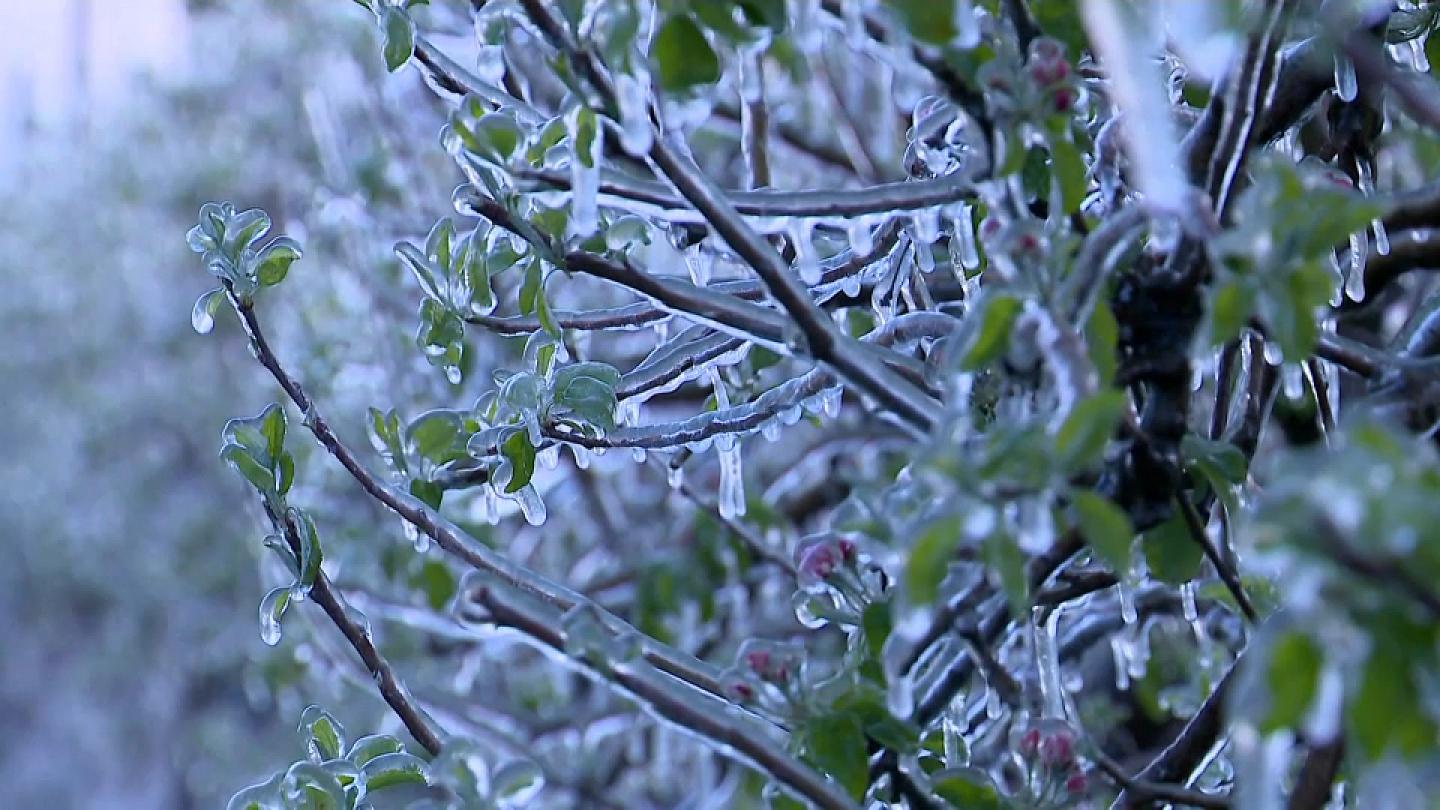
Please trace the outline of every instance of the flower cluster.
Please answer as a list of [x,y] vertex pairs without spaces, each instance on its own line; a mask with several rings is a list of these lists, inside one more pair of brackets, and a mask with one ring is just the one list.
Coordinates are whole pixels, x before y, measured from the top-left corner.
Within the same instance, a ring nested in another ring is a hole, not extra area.
[[1075,732],[1062,721],[1045,720],[1032,725],[1020,733],[1013,746],[1026,770],[1026,786],[1037,807],[1067,807],[1089,790],[1089,780],[1078,757]]

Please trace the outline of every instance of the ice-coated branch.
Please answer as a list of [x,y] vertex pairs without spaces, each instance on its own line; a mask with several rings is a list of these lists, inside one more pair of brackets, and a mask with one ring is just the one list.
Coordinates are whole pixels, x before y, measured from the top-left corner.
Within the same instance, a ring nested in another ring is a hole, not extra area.
[[1140,801],[1157,801],[1174,805],[1204,808],[1212,810],[1228,810],[1231,806],[1229,798],[1186,788],[1177,784],[1147,781],[1130,776],[1121,765],[1095,745],[1087,754],[1106,775],[1119,787],[1132,794]]
[[489,573],[508,585],[565,611],[582,604],[593,606],[603,621],[617,633],[633,633],[642,645],[645,658],[659,668],[699,688],[718,695],[723,692],[718,670],[702,661],[640,633],[627,623],[568,588],[548,580],[485,546],[471,541],[464,531],[428,508],[416,498],[386,485],[360,462],[348,446],[342,443],[300,385],[285,369],[269,346],[251,302],[236,297],[232,284],[227,280],[222,283],[249,339],[256,358],[304,415],[305,423],[317,440],[341,465],[367,494],[400,516],[444,550],[477,570]]
[[706,330],[703,334],[696,336],[683,333],[657,348],[637,367],[624,375],[616,389],[617,398],[625,399],[668,386],[685,377],[697,373],[710,363],[724,356],[738,352],[746,345],[745,341],[724,334]]
[[[586,331],[634,329],[672,317],[679,308],[663,306],[647,302],[637,302],[616,307],[576,312],[556,311],[552,317],[559,328]],[[858,254],[849,248],[821,262],[821,276],[815,287],[819,298],[826,302],[846,279],[861,273],[892,250],[898,240],[900,228],[891,220],[879,226],[872,235],[875,244],[868,253]],[[488,329],[500,335],[530,334],[543,328],[536,316],[465,315],[466,322]],[[758,302],[766,300],[766,291],[762,284],[752,278],[711,282],[705,289],[710,292],[723,293],[745,301]],[[609,267],[587,264],[583,266],[598,268],[596,276],[636,292],[640,292],[619,279],[630,278],[626,266],[611,262]],[[648,274],[660,284],[686,290],[689,280],[676,276],[659,276]],[[480,208],[481,195],[467,190],[464,198],[466,207],[488,217]],[[573,272],[585,272],[578,261]],[[485,211],[496,214],[494,207],[485,206]]]
[[1432,78],[1399,69],[1386,55],[1381,40],[1359,30],[1343,37],[1342,50],[1351,61],[1360,80],[1364,82],[1383,85],[1391,89],[1405,112],[1416,121],[1432,129],[1440,128],[1440,94]]
[[425,77],[435,89],[457,101],[468,95],[478,96],[493,107],[505,107],[514,111],[521,122],[532,125],[543,123],[547,117],[528,103],[481,79],[450,58],[423,37],[416,37],[414,57],[421,66]]
[[[1138,774],[1133,778],[1136,783],[1150,785],[1176,782],[1184,779],[1203,759],[1224,729],[1224,710],[1240,661],[1238,657],[1176,738]],[[1127,788],[1120,793],[1111,806],[1111,810],[1127,810],[1148,806],[1150,798],[1141,791]]]
[[[414,739],[432,756],[440,753],[442,743],[439,732],[431,728],[431,722],[412,701],[408,692],[395,675],[393,668],[377,649],[367,630],[349,616],[325,573],[321,570],[317,575],[308,595],[323,611],[358,655],[379,691],[382,698],[400,720]],[[280,515],[267,502],[264,509],[272,523],[282,534],[287,544],[298,559],[301,549],[301,542],[296,525],[287,515]]]
[[[591,448],[620,448],[665,449],[702,442],[723,434],[741,434],[756,431],[772,419],[780,418],[783,412],[801,407],[805,400],[839,384],[839,380],[830,372],[818,368],[774,387],[753,400],[735,407],[701,413],[687,419],[659,424],[618,428],[598,437],[552,425],[546,428],[546,436],[552,439]],[[950,333],[957,323],[953,317],[938,312],[922,311],[910,313],[889,321],[866,336],[867,344],[885,345],[896,340],[912,340],[924,337],[939,337]],[[727,345],[722,343],[709,350],[719,351]],[[684,357],[684,351],[676,351],[677,356]],[[701,338],[694,343],[704,342],[708,338]]]
[[[799,327],[805,351],[835,371],[839,377],[874,398],[920,434],[928,434],[933,427],[939,404],[921,389],[859,349],[858,344],[843,334],[815,301],[775,248],[756,233],[702,172],[667,143],[665,133],[657,131],[648,157],[739,257],[751,266],[774,298]],[[569,57],[581,76],[598,92],[609,109],[618,109],[617,95],[609,77],[592,53],[576,48],[549,8],[539,0],[520,0],[527,15],[556,48]]]
[[[937,207],[952,204],[975,196],[974,184],[966,176],[947,175],[933,179],[884,183],[855,189],[801,190],[797,191],[764,189],[721,192],[739,215],[760,217],[812,217],[845,218]],[[666,211],[666,220],[686,221],[682,213],[690,209],[690,202],[677,196],[664,184],[633,179],[615,170],[602,170],[598,191],[601,195],[624,199]],[[525,168],[516,171],[514,176],[545,188],[569,190],[571,178],[569,171]],[[697,212],[689,221],[704,222],[706,218]]]
[[1223,583],[1247,619],[1252,623],[1257,621],[1257,614],[1244,588],[1237,570],[1226,560],[1220,554],[1208,538],[1204,522],[1194,504],[1185,495],[1181,494],[1176,497],[1177,503],[1191,538],[1201,548],[1203,553],[1215,568]]
[[585,662],[570,649],[576,640],[561,627],[560,617],[541,605],[532,605],[501,593],[498,589],[481,586],[471,590],[466,598],[484,613],[471,619],[516,629],[528,640],[565,657],[589,677],[613,685],[662,720],[701,737],[721,753],[772,778],[798,797],[825,810],[855,810],[856,806],[841,789],[785,751],[783,747],[757,731],[733,704],[670,678],[642,661],[610,660],[595,664]]

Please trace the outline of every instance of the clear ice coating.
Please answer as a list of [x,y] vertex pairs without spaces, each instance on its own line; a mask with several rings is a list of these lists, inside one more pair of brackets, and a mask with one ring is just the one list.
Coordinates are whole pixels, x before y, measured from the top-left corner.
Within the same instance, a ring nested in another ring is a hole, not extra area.
[[[722,518],[731,519],[743,516],[746,512],[746,502],[740,446],[733,435],[725,435],[716,441],[720,473],[718,500],[718,509]],[[712,367],[709,373],[717,404],[717,411],[730,408],[728,393],[718,370]]]

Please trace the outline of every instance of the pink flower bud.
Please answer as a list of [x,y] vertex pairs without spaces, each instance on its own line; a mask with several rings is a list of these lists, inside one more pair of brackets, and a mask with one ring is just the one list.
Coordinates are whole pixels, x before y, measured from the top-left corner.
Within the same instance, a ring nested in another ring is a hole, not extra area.
[[771,668],[772,660],[769,650],[759,650],[752,650],[746,653],[745,660],[748,667],[757,675],[764,678]]
[[1042,762],[1050,767],[1067,767],[1075,761],[1074,737],[1068,731],[1058,731],[1044,737],[1040,743],[1040,754]]
[[1077,95],[1075,91],[1068,87],[1059,87],[1051,95],[1051,108],[1053,112],[1060,113],[1068,112],[1073,108],[1076,101]]
[[1032,62],[1047,62],[1064,61],[1064,45],[1055,39],[1050,37],[1038,37],[1030,42],[1027,61]]
[[853,542],[839,538],[834,535],[824,534],[805,539],[796,550],[796,561],[797,573],[802,586],[824,581],[830,578],[842,564],[852,561],[856,552]]
[[1071,794],[1082,794],[1086,792],[1088,788],[1088,781],[1084,773],[1077,770],[1068,777],[1064,784],[1065,790]]
[[847,563],[852,563],[856,561],[858,554],[858,548],[854,542],[846,538],[838,538],[837,547],[843,561]]
[[755,695],[754,689],[749,684],[742,681],[735,681],[730,684],[728,690],[732,698],[740,702],[748,702],[754,699]]
[[1038,750],[1040,739],[1040,731],[1036,728],[1031,728],[1024,733],[1021,737],[1018,746],[1018,753],[1023,757],[1027,759],[1033,758]]

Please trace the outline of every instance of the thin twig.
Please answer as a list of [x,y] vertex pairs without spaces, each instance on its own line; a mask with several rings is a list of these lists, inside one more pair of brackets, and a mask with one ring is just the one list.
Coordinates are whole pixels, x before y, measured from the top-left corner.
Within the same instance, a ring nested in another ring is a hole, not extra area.
[[[367,631],[347,615],[327,576],[322,570],[317,575],[308,595],[325,613],[358,655],[378,688],[381,696],[416,741],[433,756],[440,753],[442,745],[439,732],[431,728],[430,722],[411,700],[407,691],[399,681],[388,661],[381,655]],[[272,523],[281,530],[290,550],[299,557],[301,545],[297,527],[289,517],[280,515],[267,503],[264,508]]]
[[1238,572],[1223,559],[1207,536],[1205,526],[1194,504],[1185,496],[1177,494],[1176,501],[1193,541],[1199,545],[1206,557],[1216,569],[1219,576],[1247,619],[1253,623],[1257,618],[1256,612],[1243,587]]
[[[1208,696],[1177,737],[1134,778],[1139,782],[1151,784],[1181,781],[1195,768],[1214,745],[1224,726],[1224,709],[1239,663],[1237,659]],[[1149,799],[1138,791],[1127,789],[1121,792],[1112,805],[1112,810],[1143,807]]]
[[528,639],[566,656],[589,676],[612,682],[657,715],[711,741],[717,750],[743,764],[759,769],[807,801],[827,810],[854,810],[856,806],[834,783],[828,781],[773,742],[742,724],[740,717],[728,703],[696,690],[678,691],[664,682],[660,673],[642,662],[612,661],[600,666],[585,665],[567,653],[567,639],[555,617],[540,615],[536,607],[508,597],[489,587],[478,587],[467,595],[470,602],[484,609],[489,620],[518,630]]
[[[305,417],[305,423],[317,440],[346,470],[365,492],[430,538],[442,549],[478,570],[488,572],[508,584],[564,611],[589,602],[582,595],[546,579],[488,548],[470,541],[462,530],[430,510],[416,498],[386,485],[365,467],[339,438],[297,381],[285,370],[268,344],[251,302],[239,299],[229,281],[221,281],[249,339],[255,355]],[[717,695],[723,694],[719,673],[714,667],[642,634],[630,625],[596,606],[600,616],[615,633],[632,634],[641,641],[646,660],[683,681]]]
[[1215,810],[1228,810],[1231,805],[1228,797],[1213,795],[1174,784],[1147,781],[1128,775],[1120,764],[1096,747],[1088,755],[1104,773],[1122,789],[1132,794],[1140,801],[1156,801]]

